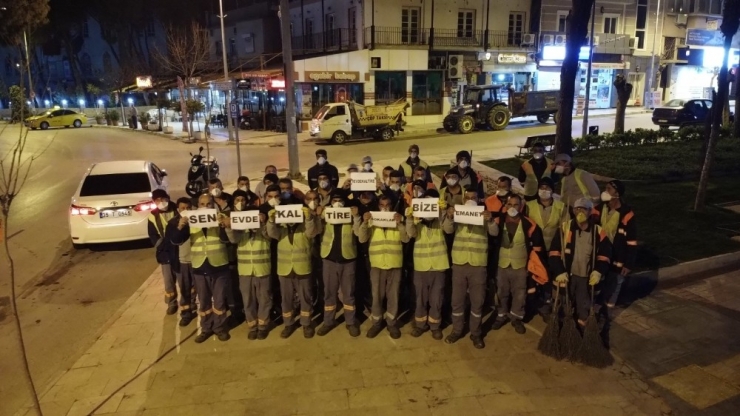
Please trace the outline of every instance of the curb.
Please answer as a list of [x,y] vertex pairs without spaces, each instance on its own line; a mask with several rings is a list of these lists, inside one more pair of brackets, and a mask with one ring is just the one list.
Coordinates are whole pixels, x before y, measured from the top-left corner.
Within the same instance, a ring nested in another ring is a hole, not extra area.
[[698,280],[715,275],[721,272],[727,272],[735,270],[740,270],[740,251],[739,251],[696,260],[654,270],[635,273],[632,277],[657,281],[659,286],[669,285],[673,286],[686,283],[693,280]]
[[[96,125],[94,124],[90,127],[110,129],[117,129],[123,131],[135,132],[163,137],[173,141],[177,141],[181,142],[186,136],[180,136],[174,133],[172,134],[166,134],[162,132],[139,129],[135,130],[118,126]],[[264,145],[268,146],[272,145],[272,142],[267,142],[263,141],[259,142],[250,142],[240,141],[240,145]],[[211,137],[210,143],[216,144],[220,144],[225,146],[234,144],[227,139],[223,140],[215,140]],[[191,142],[185,144],[196,143],[204,143],[206,140],[194,140]],[[264,139],[262,136],[258,139]],[[248,138],[243,140],[249,140]]]

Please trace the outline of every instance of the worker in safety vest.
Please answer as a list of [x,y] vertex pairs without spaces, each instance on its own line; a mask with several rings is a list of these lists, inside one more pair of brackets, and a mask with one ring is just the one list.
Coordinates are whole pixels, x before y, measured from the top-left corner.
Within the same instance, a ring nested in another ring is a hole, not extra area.
[[612,263],[605,280],[604,299],[607,307],[611,308],[615,306],[625,277],[634,269],[637,249],[637,232],[634,211],[622,201],[626,190],[624,184],[618,180],[612,180],[606,185],[605,190],[601,195],[602,203],[596,209],[599,223],[612,243]]
[[[474,348],[481,349],[485,347],[482,337],[481,324],[483,307],[486,293],[488,252],[488,236],[495,236],[497,228],[490,211],[483,211],[483,225],[473,225],[454,222],[454,207],[448,207],[446,216],[443,221],[443,230],[448,234],[454,234],[454,240],[452,250],[452,314],[453,328],[452,333],[446,337],[445,342],[451,344],[459,340],[462,336],[465,318],[466,298],[469,293],[470,301],[470,314],[469,325]],[[465,193],[465,205],[477,206],[479,198],[476,187],[468,186]]]
[[532,200],[536,199],[539,182],[543,177],[551,178],[553,166],[553,161],[545,157],[545,148],[543,144],[538,142],[531,147],[531,152],[533,157],[525,161],[520,167],[518,177],[519,182],[523,185],[525,200]]
[[[332,224],[326,222],[326,207],[317,207],[317,213],[321,220],[323,231],[320,254],[322,258],[324,291],[324,322],[317,332],[319,336],[324,336],[337,326],[336,319],[336,312],[338,300],[338,292],[341,290],[345,321],[350,336],[355,337],[360,336],[360,329],[355,316],[355,281],[357,249],[354,237],[358,235],[361,219],[357,205],[350,208],[352,223]],[[340,190],[331,195],[331,208],[343,208],[346,204],[345,194]]]
[[[373,324],[367,333],[367,338],[375,338],[382,330],[382,321],[385,316],[387,328],[391,338],[396,339],[400,338],[401,332],[397,325],[399,292],[402,275],[403,258],[402,243],[407,243],[409,239],[402,214],[392,212],[392,202],[388,196],[381,196],[378,202],[379,211],[388,213],[393,216],[395,227],[391,228],[385,228],[373,223],[371,212],[365,212],[358,233],[359,243],[369,243],[368,250],[370,265],[370,277],[372,297],[372,303],[370,320]],[[382,304],[387,301],[387,307]]]
[[510,195],[512,195],[512,181],[510,177],[506,176],[500,176],[497,181],[497,185],[496,192],[485,199],[486,210],[492,213],[493,217],[497,218],[505,215],[506,210],[505,205]]
[[227,234],[231,243],[236,246],[239,286],[244,303],[249,340],[262,339],[267,338],[270,313],[273,303],[270,284],[271,264],[271,242],[267,232],[266,224],[267,216],[263,213],[258,213],[258,207],[254,205],[248,205],[250,197],[244,190],[238,190],[233,193],[234,204],[233,212],[253,211],[258,214],[259,220],[258,228],[243,230],[231,230],[232,223],[228,220]]
[[168,222],[176,215],[177,207],[170,199],[166,191],[161,189],[157,189],[152,192],[152,200],[156,207],[148,214],[148,234],[151,241],[155,248],[155,256],[162,272],[164,284],[164,299],[168,306],[166,311],[167,315],[174,315],[178,310],[178,301],[176,283],[176,273],[178,264],[177,252],[171,241],[165,239],[165,232]]
[[414,197],[414,193],[413,190],[415,185],[414,184],[420,181],[425,184],[424,188],[427,190],[436,189],[436,187],[433,182],[427,179],[427,169],[421,166],[418,166],[414,169],[412,181],[406,183],[404,192],[407,205],[410,205],[411,201]]
[[[440,213],[439,218],[424,219],[413,217],[413,208],[409,207],[406,212],[407,216],[406,225],[408,237],[415,240],[413,247],[413,280],[416,297],[416,306],[414,318],[415,323],[411,335],[415,337],[419,337],[430,328],[434,340],[441,340],[443,336],[440,326],[442,322],[442,308],[444,301],[444,293],[446,273],[450,266],[445,235],[442,228],[442,222],[446,214],[444,204],[440,204]],[[435,198],[434,191],[429,191],[426,198]]]
[[459,174],[458,170],[453,168],[447,171],[444,176],[446,186],[440,189],[440,201],[444,201],[446,206],[463,205],[464,193],[464,188],[460,185]]
[[587,198],[593,203],[599,202],[600,198],[600,190],[591,173],[575,167],[570,156],[566,154],[558,154],[554,160],[554,167],[553,172],[561,176],[561,199],[568,207],[572,209],[576,201],[581,198]]
[[[475,189],[478,196],[478,201],[482,201],[484,198],[483,182],[481,176],[471,168],[472,159],[471,154],[467,151],[463,150],[458,152],[456,155],[456,160],[457,166],[452,168],[451,170],[456,170],[458,173],[459,182],[462,187],[466,189],[472,187]],[[447,187],[446,178],[443,178],[440,188]]]
[[[229,261],[226,245],[229,241],[223,226],[226,216],[219,214],[220,227],[198,228],[189,226],[187,217],[183,216],[180,221],[172,243],[181,244],[188,240],[190,241],[193,272],[197,296],[200,302],[199,309],[201,332],[195,339],[195,343],[202,343],[215,334],[222,341],[230,340],[229,329],[227,323],[227,300],[226,292],[229,288]],[[215,209],[215,204],[211,195],[203,194],[198,199],[198,209]]]
[[418,167],[423,167],[426,171],[426,176],[431,183],[431,174],[427,163],[419,158],[419,146],[413,143],[408,150],[408,158],[399,165],[398,169],[406,183],[414,181],[414,170]]
[[550,270],[555,277],[555,284],[568,287],[571,298],[575,302],[576,314],[579,325],[584,326],[591,306],[591,295],[588,286],[596,286],[609,269],[612,250],[611,243],[602,227],[595,223],[594,216],[590,215],[593,208],[591,201],[585,198],[580,198],[575,203],[574,208],[575,218],[566,222],[553,240],[549,253]]
[[541,230],[534,221],[522,215],[524,205],[522,196],[514,194],[509,197],[505,206],[505,213],[503,217],[495,219],[496,229],[500,241],[499,249],[497,277],[499,306],[496,320],[491,329],[498,330],[510,320],[516,332],[523,335],[526,331],[523,324],[528,288],[528,273],[532,273],[533,281],[540,285],[546,284],[548,280],[548,275],[545,267],[544,246]]
[[197,317],[196,295],[192,265],[190,246],[190,240],[188,239],[180,245],[172,243],[174,236],[178,231],[177,227],[181,218],[181,213],[190,210],[192,200],[188,197],[182,197],[177,200],[177,210],[175,216],[169,221],[165,230],[165,238],[173,246],[177,253],[177,259],[172,264],[177,264],[177,268],[174,268],[178,287],[180,288],[180,302],[181,318],[179,322],[179,326],[184,327],[189,325],[191,321]]
[[281,191],[277,185],[270,185],[266,191],[266,197],[269,204],[275,208],[269,212],[266,226],[269,237],[278,241],[277,248],[277,273],[279,278],[282,314],[284,327],[280,334],[281,338],[289,338],[296,329],[293,313],[296,294],[300,303],[300,323],[305,338],[312,338],[315,332],[311,322],[313,306],[313,283],[311,278],[312,268],[311,258],[312,240],[318,233],[320,229],[317,217],[306,207],[302,207],[303,219],[301,223],[276,223],[276,207],[287,204],[279,196]]

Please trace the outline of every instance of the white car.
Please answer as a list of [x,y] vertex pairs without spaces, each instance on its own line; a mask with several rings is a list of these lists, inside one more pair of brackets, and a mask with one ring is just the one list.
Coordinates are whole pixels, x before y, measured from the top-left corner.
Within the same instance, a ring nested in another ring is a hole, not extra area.
[[148,215],[156,206],[152,199],[152,191],[156,189],[168,189],[167,173],[150,161],[108,161],[94,164],[88,169],[71,201],[69,213],[69,224],[71,237],[74,247],[79,248],[85,244],[117,242],[148,239]]

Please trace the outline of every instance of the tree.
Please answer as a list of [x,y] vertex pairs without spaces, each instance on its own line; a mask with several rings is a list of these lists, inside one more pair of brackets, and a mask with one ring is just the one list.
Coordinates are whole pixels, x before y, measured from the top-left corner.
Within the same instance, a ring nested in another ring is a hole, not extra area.
[[27,102],[24,97],[25,90],[18,86],[14,85],[11,86],[9,91],[10,95],[11,113],[11,123],[22,122],[25,116],[29,115],[30,111]]
[[2,24],[0,24],[0,38],[6,45],[21,45],[23,41],[23,37],[24,31],[28,33],[33,31],[40,26],[46,23],[49,10],[49,0],[0,0],[0,10],[2,13]]
[[186,108],[188,113],[192,116],[190,119],[190,131],[193,132],[193,118],[195,118],[197,122],[198,127],[198,131],[200,131],[200,126],[198,117],[198,113],[202,112],[205,108],[204,104],[200,101],[195,99],[187,99],[186,102]]
[[696,196],[694,208],[697,211],[703,211],[705,207],[707,189],[711,167],[713,161],[716,145],[720,134],[723,110],[729,93],[728,73],[729,75],[728,60],[729,54],[733,38],[740,26],[740,0],[726,0],[724,3],[723,14],[723,19],[720,30],[724,36],[724,47],[723,64],[719,72],[718,85],[718,91],[711,110],[712,123],[710,136],[706,148],[706,152]]
[[567,19],[567,35],[565,56],[561,69],[561,84],[558,115],[556,122],[556,153],[572,154],[572,117],[575,93],[575,82],[579,69],[579,63],[578,58],[581,47],[585,45],[592,8],[595,0],[572,0],[572,7]]
[[616,90],[618,98],[615,119],[615,124],[614,133],[624,133],[625,116],[626,106],[633,89],[633,85],[631,83],[627,83],[623,74],[618,74],[613,84]]

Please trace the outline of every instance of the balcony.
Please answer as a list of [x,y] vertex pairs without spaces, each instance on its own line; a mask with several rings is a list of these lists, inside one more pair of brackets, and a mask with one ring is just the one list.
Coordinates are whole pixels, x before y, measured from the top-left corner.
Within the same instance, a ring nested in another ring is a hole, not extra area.
[[684,14],[704,16],[721,16],[722,12],[722,4],[724,0],[668,0],[666,7],[666,14]]
[[[613,54],[619,54],[628,55],[632,53],[630,46],[631,41],[631,37],[626,34],[594,33],[594,40],[595,46],[594,53]],[[547,46],[552,45],[559,46],[564,46],[567,33],[551,32],[547,32],[542,32],[540,38],[540,46]],[[588,38],[584,40],[584,46],[588,46]]]
[[[427,46],[432,45],[433,49],[449,50],[470,49],[481,50],[485,48],[492,49],[498,49],[507,48],[518,49],[527,45],[522,45],[523,33],[512,33],[500,30],[489,30],[487,36],[485,30],[434,29],[433,43],[430,29],[418,29],[394,27],[385,27],[375,26],[375,46]],[[365,30],[365,47],[370,47],[372,42],[372,28],[368,26]]]
[[[417,29],[409,28],[389,27],[375,26],[375,45],[391,46],[420,45],[428,45],[429,32],[428,29]],[[366,27],[364,37],[365,47],[370,47],[372,40],[372,27]]]
[[302,56],[314,54],[340,52],[358,50],[357,33],[355,29],[350,30],[342,28],[338,28],[324,32],[304,35],[306,36],[297,36],[292,38],[293,56]]

